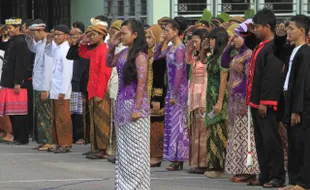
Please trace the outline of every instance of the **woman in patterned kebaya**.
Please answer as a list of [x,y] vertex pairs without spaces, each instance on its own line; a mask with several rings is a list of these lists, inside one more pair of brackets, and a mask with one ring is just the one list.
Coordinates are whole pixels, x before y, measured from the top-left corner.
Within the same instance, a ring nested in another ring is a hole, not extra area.
[[[249,168],[246,166],[248,147],[248,119],[250,119],[248,115],[248,109],[246,103],[247,68],[251,58],[252,52],[249,48],[245,46],[243,37],[241,33],[246,32],[248,27],[243,23],[237,27],[233,33],[232,38],[229,42],[222,56],[221,66],[230,70],[229,72],[228,89],[228,116],[229,136],[226,159],[225,168],[226,173],[235,175],[230,181],[245,183],[250,182],[255,180],[257,174],[259,174],[259,170],[254,139],[254,129],[251,130],[251,140],[252,154],[254,159],[253,166]],[[234,50],[238,53],[231,54]]]
[[[150,190],[150,112],[150,105],[147,94],[148,65],[147,46],[145,39],[143,24],[133,19],[125,21],[122,25],[121,31],[115,34],[111,40],[111,45],[108,56],[107,66],[112,67],[116,66],[119,77],[119,86],[117,98],[115,106],[115,124],[117,128],[116,132],[117,142],[116,167],[116,190]],[[118,54],[114,55],[115,47],[122,42],[127,48],[123,50]]]
[[189,163],[192,168],[188,171],[189,173],[204,174],[207,166],[206,137],[207,137],[205,123],[204,118],[206,107],[206,98],[207,80],[207,76],[206,65],[201,62],[200,57],[201,46],[203,41],[207,37],[208,33],[207,29],[201,28],[193,31],[191,41],[188,42],[187,47],[187,52],[186,57],[187,63],[192,66],[192,76],[189,87],[190,103],[189,107],[190,113],[190,158]]
[[[189,139],[187,125],[187,111],[188,93],[187,70],[185,58],[186,49],[180,37],[187,27],[186,20],[182,17],[177,17],[169,21],[165,28],[165,31],[160,43],[156,45],[154,58],[157,60],[166,56],[167,68],[167,92],[165,104],[165,123],[164,146],[164,159],[172,162],[170,166],[167,169],[171,171],[182,170],[184,161],[188,161],[189,157]],[[162,47],[165,40],[171,41],[173,45],[162,51]]]

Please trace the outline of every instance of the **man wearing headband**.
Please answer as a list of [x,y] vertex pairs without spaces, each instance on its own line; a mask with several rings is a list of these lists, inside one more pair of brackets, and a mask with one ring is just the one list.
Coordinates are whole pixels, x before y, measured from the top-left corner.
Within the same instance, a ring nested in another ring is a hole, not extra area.
[[[109,91],[107,91],[108,82],[110,78],[111,74],[111,68],[106,67],[106,58],[108,50],[108,47],[106,43],[104,43],[105,38],[108,32],[106,27],[102,25],[93,25],[90,32],[86,35],[84,37],[80,44],[79,53],[80,56],[87,59],[90,59],[89,78],[87,90],[88,91],[89,107],[91,124],[90,126],[91,148],[92,153],[86,156],[86,158],[93,159],[102,159],[107,158],[107,151],[109,139],[110,123],[110,102]],[[88,43],[96,46],[96,48],[89,51],[87,47]]]
[[4,64],[2,69],[3,71],[1,78],[0,86],[2,87],[0,93],[0,116],[4,116],[9,115],[12,123],[14,140],[13,144],[28,144],[29,140],[28,130],[26,124],[28,123],[27,116],[27,106],[28,102],[27,95],[27,89],[24,88],[24,81],[27,80],[26,74],[28,66],[30,62],[30,53],[28,49],[27,44],[21,30],[22,20],[23,19],[15,18],[5,20],[10,38],[8,46],[5,53],[4,58],[7,62]]
[[35,115],[36,119],[35,128],[37,136],[36,142],[40,145],[36,148],[40,151],[46,151],[50,148],[52,148],[52,133],[51,112],[51,100],[48,98],[50,89],[53,66],[55,60],[51,57],[45,54],[45,50],[47,37],[48,33],[46,31],[46,24],[40,19],[35,19],[29,27],[30,33],[26,38],[29,50],[36,54],[35,55],[34,65],[32,79],[32,83],[34,91],[35,101]]
[[[70,152],[72,147],[72,123],[70,109],[70,100],[72,89],[71,83],[73,72],[73,61],[66,58],[68,51],[70,47],[68,41],[70,30],[66,25],[61,24],[55,27],[53,36],[52,36],[48,35],[46,44],[45,53],[55,59],[54,67],[51,79],[50,97],[52,100],[52,139],[54,147],[53,148],[55,153],[63,153]],[[53,37],[53,41],[51,44],[52,38]]]

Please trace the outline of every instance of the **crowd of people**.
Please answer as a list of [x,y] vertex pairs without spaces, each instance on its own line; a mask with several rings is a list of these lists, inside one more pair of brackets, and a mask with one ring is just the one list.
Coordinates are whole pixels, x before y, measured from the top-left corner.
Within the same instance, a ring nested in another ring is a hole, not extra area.
[[[0,99],[0,115],[1,143],[20,145],[29,143],[29,125],[33,122],[35,127],[32,134],[38,145],[34,150],[58,153],[67,153],[72,151],[72,144],[91,144],[91,150],[83,154],[89,159],[107,159],[116,165],[116,189],[150,189],[150,167],[160,167],[164,160],[172,163],[166,169],[172,171],[183,170],[183,162],[188,162],[191,167],[187,172],[193,174],[203,174],[210,178],[226,178],[235,183],[245,183],[251,186],[261,186],[265,188],[279,188],[283,190],[299,190],[310,189],[310,87],[310,49],[307,42],[310,25],[310,19],[304,15],[293,16],[289,22],[276,25],[276,16],[271,10],[264,9],[257,12],[253,18],[231,17],[228,21],[218,16],[207,20],[201,19],[194,25],[188,25],[186,19],[180,16],[174,18],[162,17],[155,25],[147,26],[134,19],[124,20],[115,20],[109,25],[108,17],[98,16],[91,19],[91,25],[86,28],[81,22],[74,22],[71,27],[61,24],[49,31],[43,20],[39,19],[25,21],[14,17],[6,20],[1,29],[0,55],[2,64]],[[287,172],[289,177],[288,185],[284,186]]]

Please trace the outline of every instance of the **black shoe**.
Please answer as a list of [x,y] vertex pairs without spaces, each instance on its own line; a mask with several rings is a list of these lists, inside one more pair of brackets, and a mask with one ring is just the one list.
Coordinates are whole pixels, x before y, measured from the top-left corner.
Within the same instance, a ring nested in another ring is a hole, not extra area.
[[284,184],[283,180],[277,179],[273,179],[263,185],[263,188],[280,188],[285,186],[285,182]]
[[116,160],[116,156],[109,156],[107,159],[108,161],[114,164],[115,164]]

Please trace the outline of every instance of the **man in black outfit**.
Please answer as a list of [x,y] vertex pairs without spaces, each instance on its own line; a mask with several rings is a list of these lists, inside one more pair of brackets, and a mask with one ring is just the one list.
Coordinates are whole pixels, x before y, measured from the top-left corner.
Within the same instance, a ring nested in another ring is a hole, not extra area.
[[250,107],[253,120],[255,140],[260,170],[259,180],[249,183],[249,185],[258,185],[267,188],[283,187],[285,181],[284,160],[284,154],[283,147],[279,131],[279,124],[277,121],[278,100],[280,95],[282,68],[282,61],[277,58],[274,54],[274,41],[276,22],[276,18],[273,12],[264,8],[256,14],[253,19],[254,25],[253,29],[256,36],[261,42],[256,47],[253,52],[249,68],[249,76],[247,90],[247,102]]
[[6,115],[10,115],[13,130],[13,134],[14,138],[13,144],[28,144],[29,140],[29,136],[27,126],[28,121],[27,118],[27,91],[24,87],[25,80],[27,80],[27,68],[30,63],[30,55],[25,38],[21,31],[22,19],[16,18],[6,19],[6,23],[8,30],[10,38],[4,57],[7,63],[3,65],[1,80],[0,84],[1,88],[0,95],[1,107],[0,105],[1,114]]

